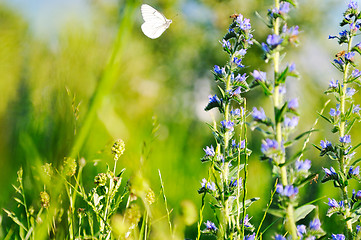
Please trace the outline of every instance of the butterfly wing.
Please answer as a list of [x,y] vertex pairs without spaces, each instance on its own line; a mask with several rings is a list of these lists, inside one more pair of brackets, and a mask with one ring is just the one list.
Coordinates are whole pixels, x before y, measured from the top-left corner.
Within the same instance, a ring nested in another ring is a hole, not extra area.
[[142,24],[141,28],[144,34],[148,37],[152,39],[158,38],[169,26],[171,22],[171,20],[166,19],[166,17],[155,9],[150,6],[146,4],[141,5],[141,10],[142,16],[145,22]]

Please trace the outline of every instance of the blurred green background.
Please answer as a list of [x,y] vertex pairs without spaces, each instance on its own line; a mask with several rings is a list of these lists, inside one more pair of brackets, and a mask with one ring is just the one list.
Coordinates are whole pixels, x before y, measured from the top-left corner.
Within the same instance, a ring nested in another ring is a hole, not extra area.
[[[269,32],[255,11],[264,17],[274,2],[267,0],[236,0],[232,1],[210,0],[182,0],[176,1],[150,0],[144,2],[152,5],[173,21],[170,27],[160,38],[153,40],[143,35],[139,26],[143,23],[139,8],[143,2],[137,2],[130,10],[130,21],[125,22],[123,44],[118,53],[113,77],[115,81],[102,90],[93,121],[78,156],[86,158],[87,164],[84,173],[84,183],[93,188],[93,177],[112,163],[110,149],[115,139],[122,138],[126,144],[126,150],[118,167],[127,169],[127,177],[140,169],[157,192],[159,188],[158,168],[162,174],[169,206],[174,209],[173,215],[178,214],[180,202],[189,199],[199,208],[201,199],[197,192],[201,179],[207,176],[207,166],[199,161],[204,153],[202,149],[213,142],[212,135],[206,124],[219,117],[217,112],[203,112],[209,94],[214,94],[216,87],[210,70],[216,65],[224,65],[227,56],[222,50],[219,41],[225,33],[231,20],[229,16],[235,13],[241,13],[251,20],[255,38],[260,42],[265,40]],[[0,132],[0,165],[2,172],[0,176],[0,208],[16,209],[16,204],[10,200],[15,194],[12,186],[16,181],[16,171],[22,166],[25,171],[25,187],[28,192],[29,202],[36,202],[42,186],[36,186],[36,175],[32,174],[37,164],[47,162],[57,166],[69,155],[86,118],[93,95],[104,77],[120,25],[127,10],[125,1],[109,0],[52,0],[7,0],[0,3],[0,121],[2,126]],[[332,78],[339,79],[340,75],[334,70],[330,62],[340,49],[336,42],[327,39],[329,34],[337,34],[340,30],[338,24],[346,7],[344,1],[330,0],[326,1],[300,0],[298,9],[292,10],[289,25],[299,24],[301,45],[288,51],[283,63],[294,62],[302,76],[300,80],[290,79],[288,83],[288,98],[298,97],[301,115],[299,132],[309,130],[327,98],[322,94]],[[249,197],[262,197],[249,209],[253,224],[257,226],[268,201],[273,182],[269,163],[259,161],[259,152],[262,136],[257,132],[249,132],[250,149],[254,150],[250,160]],[[325,196],[338,196],[330,182],[324,185],[318,182],[304,188],[302,203]],[[270,70],[271,66],[263,62],[260,49],[254,46],[244,60],[250,73],[253,69]],[[249,110],[254,106],[262,106],[271,114],[270,101],[258,89],[247,94]],[[309,144],[306,157],[312,160],[313,171],[321,173],[321,166],[331,166],[326,158],[320,158],[317,151]],[[321,220],[325,223],[323,227],[330,232],[343,231],[330,223],[334,220],[324,216],[327,207],[325,198],[318,202]],[[317,144],[325,137],[332,139],[329,126],[322,119],[317,127],[320,131],[312,135],[311,142]],[[4,215],[1,219],[4,232],[13,223]],[[192,239],[197,228],[193,225],[187,229],[186,236]],[[359,136],[352,134],[354,144],[361,140]],[[158,124],[159,128],[154,137],[151,130]],[[275,220],[269,216],[265,225]],[[209,208],[205,216],[212,218]],[[301,146],[296,144],[294,152]]]

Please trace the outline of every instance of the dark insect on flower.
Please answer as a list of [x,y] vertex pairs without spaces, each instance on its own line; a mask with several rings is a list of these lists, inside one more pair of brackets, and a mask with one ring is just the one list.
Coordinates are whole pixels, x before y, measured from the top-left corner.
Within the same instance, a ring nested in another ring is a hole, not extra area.
[[235,19],[240,15],[238,14],[233,14],[229,16],[230,18]]
[[314,177],[310,180],[310,184],[312,184],[312,182],[313,182],[317,183],[319,175],[320,174],[316,174],[315,177]]

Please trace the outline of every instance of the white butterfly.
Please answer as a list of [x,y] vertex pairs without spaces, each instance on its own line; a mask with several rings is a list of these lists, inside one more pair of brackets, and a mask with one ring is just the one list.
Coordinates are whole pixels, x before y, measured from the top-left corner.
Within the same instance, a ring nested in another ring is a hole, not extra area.
[[170,25],[172,22],[172,20],[167,19],[164,15],[152,7],[144,3],[141,7],[141,11],[144,22],[145,21],[142,25],[141,28],[144,34],[148,37],[152,39],[158,38]]

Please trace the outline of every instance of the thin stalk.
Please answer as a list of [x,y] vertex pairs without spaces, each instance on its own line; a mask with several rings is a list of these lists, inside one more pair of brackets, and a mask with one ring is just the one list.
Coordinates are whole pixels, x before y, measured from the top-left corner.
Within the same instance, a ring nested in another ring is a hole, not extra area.
[[[248,169],[248,159],[247,146],[248,144],[246,136],[247,134],[246,115],[246,99],[244,99],[243,112],[242,120],[243,132],[243,138],[245,142],[244,152],[245,156],[244,171],[243,192],[242,207],[242,238],[243,240],[245,227],[244,225],[244,221],[246,214],[246,208],[245,203],[246,205],[247,191]],[[238,172],[238,178],[239,180],[240,164],[240,151],[239,153]],[[239,143],[241,144],[241,133],[240,135],[240,139]],[[240,203],[238,199],[237,204]],[[238,217],[238,223],[239,221],[239,215]],[[239,188],[238,186],[238,192],[239,190],[240,186]],[[239,205],[238,208],[239,210]]]
[[[340,137],[344,137],[345,135],[345,121],[343,117],[345,114],[345,108],[346,103],[345,102],[347,87],[347,83],[349,67],[350,63],[346,62],[343,74],[343,85],[340,98],[340,108],[341,112],[340,117],[341,115],[340,130]],[[348,193],[347,186],[345,186],[341,189],[346,210],[346,212],[344,216],[344,220],[350,218],[350,213]],[[341,155],[340,164],[340,170],[346,175],[347,175],[347,171],[346,160],[344,154]],[[351,235],[352,231],[352,224],[351,220],[347,220],[345,225],[346,231],[346,238],[349,239]],[[351,36],[349,41],[348,43],[348,47],[347,52],[351,51],[353,37]]]

